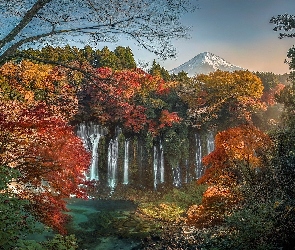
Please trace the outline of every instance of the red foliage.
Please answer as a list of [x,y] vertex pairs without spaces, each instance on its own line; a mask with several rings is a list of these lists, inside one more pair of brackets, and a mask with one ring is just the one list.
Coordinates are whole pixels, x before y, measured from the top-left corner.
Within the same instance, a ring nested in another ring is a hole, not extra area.
[[162,110],[160,117],[149,118],[147,110],[150,104],[150,108],[161,108],[161,106],[157,107],[163,102],[150,96],[163,95],[169,93],[169,87],[161,78],[152,76],[139,69],[131,70],[112,71],[110,68],[100,68],[95,71],[99,78],[94,77],[92,82],[87,85],[87,94],[90,98],[89,105],[96,120],[103,125],[120,125],[123,129],[137,133],[146,128],[148,128],[151,132],[156,134],[158,129],[161,129],[167,126],[171,126],[175,122],[181,121],[176,112],[171,113],[167,110]]
[[36,103],[28,107],[18,102],[8,101],[1,103],[0,113],[2,118],[0,121],[1,160],[0,164],[10,166],[19,170],[21,175],[17,181],[16,189],[21,197],[31,201],[31,208],[34,214],[38,217],[40,221],[56,229],[61,233],[65,232],[63,226],[67,216],[62,213],[65,208],[65,199],[72,195],[79,197],[87,197],[84,189],[79,186],[84,180],[84,173],[88,167],[90,158],[88,154],[85,150],[81,140],[73,133],[73,128],[60,118],[49,112],[47,106],[42,103]]
[[260,154],[270,148],[272,143],[268,136],[256,128],[252,126],[243,125],[218,133],[215,139],[215,150],[203,158],[203,163],[207,168],[204,175],[198,181],[199,184],[209,184],[209,187],[203,195],[203,199],[201,205],[196,205],[189,208],[188,213],[188,222],[200,227],[205,227],[220,224],[223,220],[225,215],[231,212],[232,208],[243,199],[237,188],[239,181],[245,181],[241,168],[249,168],[249,172],[253,168],[263,167],[263,160]]
[[268,91],[264,92],[261,98],[261,100],[267,104],[268,106],[272,106],[272,105],[276,104],[275,97],[277,95],[285,88],[285,85],[281,84],[277,84],[274,88],[272,88]]
[[172,112],[171,114],[168,110],[162,110],[160,119],[160,123],[159,128],[162,128],[167,126],[170,127],[174,124],[172,123],[178,123],[182,120],[181,119],[176,112]]

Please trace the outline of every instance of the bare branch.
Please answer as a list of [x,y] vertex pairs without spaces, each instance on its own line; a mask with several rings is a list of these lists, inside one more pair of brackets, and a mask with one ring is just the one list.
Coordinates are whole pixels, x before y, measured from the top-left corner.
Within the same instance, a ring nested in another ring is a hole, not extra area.
[[[96,41],[116,41],[120,38],[115,34],[127,35],[137,42],[141,46],[155,53],[164,57],[169,57],[174,54],[173,46],[170,41],[173,38],[186,38],[187,28],[181,25],[180,20],[182,13],[194,8],[187,8],[190,4],[190,0],[115,0],[109,1],[89,0],[85,1],[79,0],[75,1],[51,0],[36,0],[35,4],[29,8],[29,10],[21,15],[18,11],[13,12],[13,8],[4,2],[2,5],[2,13],[5,13],[5,7],[9,8],[10,18],[21,19],[15,27],[10,32],[4,30],[0,32],[6,36],[0,42],[0,64],[7,60],[23,45],[41,44],[45,39],[52,44],[68,41],[74,41],[75,36],[79,42],[81,37],[90,39],[84,44],[98,43]],[[21,7],[26,8],[26,3]]]
[[38,12],[41,9],[48,3],[52,0],[38,0],[31,8],[31,9],[27,11],[27,12],[21,21],[4,39],[0,40],[0,49],[13,40],[31,21]]

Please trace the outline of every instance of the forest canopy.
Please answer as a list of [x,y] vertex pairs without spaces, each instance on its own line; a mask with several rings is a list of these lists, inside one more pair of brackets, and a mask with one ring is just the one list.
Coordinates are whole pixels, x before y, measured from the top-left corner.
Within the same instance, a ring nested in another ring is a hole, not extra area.
[[[109,185],[108,152],[118,145],[117,162],[121,173],[123,168],[123,143],[130,142],[130,179],[130,185],[137,191],[143,190],[164,191],[168,193],[166,197],[179,195],[178,202],[162,203],[140,209],[148,216],[171,225],[167,244],[183,244],[192,248],[219,249],[263,249],[290,249],[294,244],[295,211],[294,194],[294,123],[294,48],[290,49],[288,55],[291,74],[287,85],[271,72],[236,71],[232,72],[218,71],[189,78],[184,72],[172,76],[155,61],[147,72],[137,67],[131,49],[119,46],[112,52],[106,46],[100,50],[87,46],[80,48],[72,46],[48,46],[38,49],[28,48],[36,43],[45,41],[66,44],[67,40],[85,35],[93,42],[114,41],[119,33],[129,35],[142,46],[165,57],[175,55],[170,45],[170,38],[186,37],[186,28],[179,23],[180,14],[187,11],[188,1],[162,1],[159,9],[159,1],[113,1],[113,5],[94,0],[70,2],[55,0],[39,0],[34,2],[29,1],[1,1],[1,11],[4,21],[11,20],[11,25],[0,36],[0,179],[1,221],[0,246],[15,247],[23,243],[27,233],[34,231],[35,221],[41,222],[62,234],[66,234],[66,197],[87,198],[89,190],[111,194]],[[88,180],[91,152],[77,135],[77,127],[81,124],[97,124],[107,130],[96,149],[99,153],[100,180]],[[277,30],[293,31],[293,16],[287,15],[271,19]],[[209,137],[215,137],[214,148],[207,144]],[[182,233],[185,228],[190,230],[190,240]],[[187,187],[186,192],[176,191],[175,187]],[[166,244],[163,230],[160,244]],[[193,199],[192,192],[197,192],[198,197]],[[281,37],[294,36],[282,33]],[[204,190],[201,195],[197,188]],[[175,238],[182,240],[173,243]]]

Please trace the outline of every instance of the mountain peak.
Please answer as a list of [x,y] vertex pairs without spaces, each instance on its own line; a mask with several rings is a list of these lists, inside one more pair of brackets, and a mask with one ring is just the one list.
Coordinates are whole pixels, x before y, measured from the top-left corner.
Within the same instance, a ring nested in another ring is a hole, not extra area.
[[171,70],[170,73],[172,73],[176,74],[182,71],[187,72],[190,77],[195,75],[198,74],[207,74],[211,72],[213,72],[219,69],[220,70],[227,71],[244,70],[244,69],[238,66],[236,66],[228,62],[222,58],[210,52],[203,52],[194,57],[187,62],[183,64],[178,67]]

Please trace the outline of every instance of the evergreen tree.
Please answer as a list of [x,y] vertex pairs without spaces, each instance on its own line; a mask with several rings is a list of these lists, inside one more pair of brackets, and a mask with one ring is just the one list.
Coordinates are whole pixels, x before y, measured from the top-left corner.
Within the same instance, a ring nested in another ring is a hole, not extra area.
[[151,68],[149,69],[149,73],[154,76],[160,76],[163,80],[168,81],[170,81],[171,78],[168,71],[158,63],[154,60],[153,61]]
[[115,70],[130,69],[136,69],[136,63],[132,51],[129,47],[125,48],[126,47],[118,46],[113,52],[106,46],[101,50],[94,50],[91,46],[86,46],[81,49],[74,46],[67,45],[64,47],[59,47],[47,46],[39,50],[29,49],[18,52],[26,58],[29,58],[33,61],[40,62],[40,60],[46,63],[67,65],[68,64],[75,61],[81,63],[79,64],[87,63],[96,68],[103,67],[107,67],[111,68]]
[[279,85],[279,79],[277,75],[271,72],[260,72],[256,71],[258,72],[253,73],[261,79],[264,87],[264,91],[269,90],[272,88],[274,88],[278,83]]
[[114,50],[114,54],[115,54],[119,61],[117,67],[117,69],[132,69],[136,68],[136,64],[132,50],[128,47],[125,48],[121,46],[119,46]]
[[119,61],[118,57],[111,51],[110,52],[109,48],[105,46],[100,52],[97,52],[98,56],[98,61],[96,66],[99,67],[109,67],[113,69],[117,69],[117,65],[120,64]]

